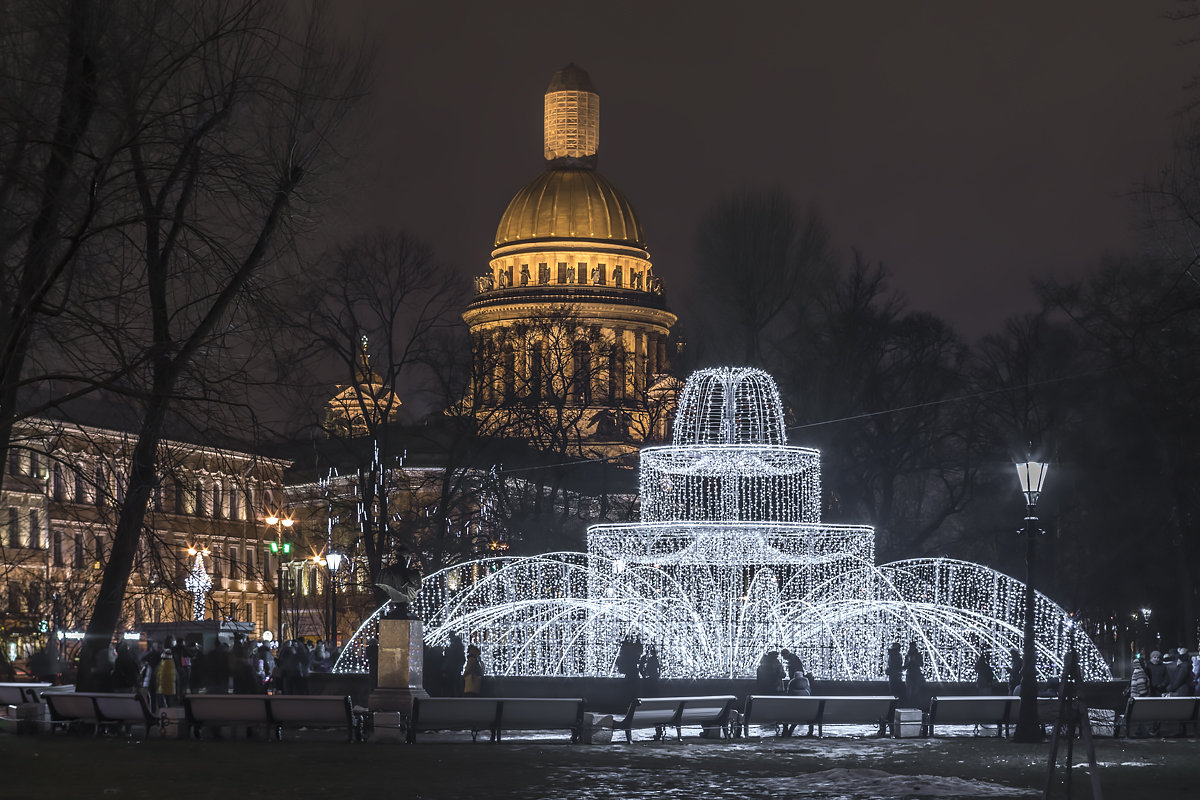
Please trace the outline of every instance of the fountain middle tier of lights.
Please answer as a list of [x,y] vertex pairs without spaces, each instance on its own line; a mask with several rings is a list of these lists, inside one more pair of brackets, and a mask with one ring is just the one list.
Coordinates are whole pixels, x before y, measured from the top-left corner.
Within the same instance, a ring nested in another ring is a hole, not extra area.
[[[875,566],[873,529],[820,522],[820,454],[815,450],[787,445],[782,405],[774,380],[755,369],[713,369],[694,373],[682,391],[671,445],[643,449],[640,470],[641,522],[594,525],[588,531],[587,552],[473,561],[428,576],[413,607],[427,623],[427,641],[443,643],[454,630],[481,647],[492,675],[614,675],[619,642],[629,634],[657,647],[665,677],[752,677],[762,653],[787,647],[798,653],[818,679],[882,680],[890,642],[914,642],[923,654],[927,679],[971,681],[979,653],[1004,676],[1011,648],[1021,650],[1024,585],[987,567],[947,558],[916,559]],[[1091,641],[1072,629],[1072,618],[1042,594],[1034,596],[1038,679],[1060,674],[1067,649],[1075,642],[1085,680],[1108,679],[1110,671]],[[352,639],[335,668],[344,671],[363,670],[366,650],[376,634],[376,614]]]

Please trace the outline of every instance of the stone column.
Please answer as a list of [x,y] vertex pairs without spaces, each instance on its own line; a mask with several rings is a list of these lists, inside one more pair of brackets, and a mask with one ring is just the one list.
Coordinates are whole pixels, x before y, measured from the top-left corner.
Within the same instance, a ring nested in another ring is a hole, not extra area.
[[406,717],[411,716],[413,697],[429,697],[423,686],[423,625],[420,619],[380,619],[379,624],[378,669],[378,686],[369,695],[368,706],[372,712],[398,712]]

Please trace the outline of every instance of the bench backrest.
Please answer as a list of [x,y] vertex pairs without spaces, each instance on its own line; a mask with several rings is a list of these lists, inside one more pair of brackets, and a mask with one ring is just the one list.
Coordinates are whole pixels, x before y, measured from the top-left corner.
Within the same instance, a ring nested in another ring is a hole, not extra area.
[[188,719],[194,724],[257,723],[269,723],[270,719],[267,707],[269,696],[253,694],[190,694],[184,696],[184,705]]
[[676,725],[706,725],[721,724],[725,722],[733,705],[736,701],[736,697],[730,695],[726,696],[707,696],[682,699],[678,717],[676,721]]
[[349,724],[352,719],[352,704],[349,696],[319,695],[272,695],[269,699],[269,712],[272,720],[278,723],[318,723]]
[[152,722],[154,718],[142,697],[138,695],[107,693],[98,693],[92,695],[100,719],[107,722]]
[[0,705],[16,705],[33,702],[39,702],[41,691],[50,688],[51,684],[47,683],[31,683],[5,682],[0,684]]
[[47,703],[52,720],[59,721],[79,720],[84,721],[98,721],[97,713],[94,699],[92,695],[84,693],[71,693],[45,692],[41,695]]
[[821,716],[821,724],[826,725],[849,724],[872,724],[891,717],[897,698],[890,696],[824,696],[819,698],[823,701]]
[[496,698],[476,698],[418,697],[413,699],[412,725],[417,728],[434,729],[441,727],[453,728],[492,729],[496,723],[499,706]]
[[1126,723],[1137,723],[1151,721],[1190,721],[1197,717],[1197,699],[1193,697],[1130,697],[1125,716]]
[[519,729],[534,730],[546,728],[578,727],[582,721],[584,698],[496,698],[499,705],[499,727],[506,730]]
[[930,702],[930,724],[1003,724],[1016,721],[1019,709],[1019,699],[1011,696],[934,696]]
[[749,695],[744,708],[744,724],[778,724],[782,723],[813,724],[819,722],[823,698],[807,696],[783,695]]

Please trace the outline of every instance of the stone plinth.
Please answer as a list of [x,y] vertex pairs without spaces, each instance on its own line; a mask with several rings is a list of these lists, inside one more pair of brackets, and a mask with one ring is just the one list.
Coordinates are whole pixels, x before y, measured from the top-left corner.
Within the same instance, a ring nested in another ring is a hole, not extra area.
[[423,687],[423,625],[419,619],[380,619],[379,626],[378,662],[377,666],[378,684],[376,689],[371,692],[367,707],[374,712],[399,712],[407,716],[411,714],[412,698],[429,696]]

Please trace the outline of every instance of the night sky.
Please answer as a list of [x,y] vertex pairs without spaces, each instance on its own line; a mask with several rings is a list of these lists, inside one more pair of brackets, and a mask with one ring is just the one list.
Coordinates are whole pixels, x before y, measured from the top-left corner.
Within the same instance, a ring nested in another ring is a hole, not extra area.
[[1073,276],[1108,253],[1130,250],[1139,244],[1128,192],[1165,164],[1200,48],[1176,44],[1194,29],[1162,18],[1176,4],[1154,0],[1091,0],[1087,2],[935,2],[721,3],[705,13],[703,3],[573,2],[432,3],[338,0],[340,21],[367,29],[380,45],[376,95],[350,155],[354,161],[335,227],[343,234],[371,224],[406,230],[431,242],[440,257],[471,275],[483,273],[499,217],[514,193],[542,170],[542,95],[553,72],[572,60],[589,72],[601,96],[600,170],[625,192],[644,221],[653,261],[674,306],[691,281],[693,235],[698,220],[723,194],[778,185],[822,210],[844,255],[854,246],[888,267],[913,309],[934,311],[970,338],[998,330],[1006,316],[1034,309],[1030,276]]

